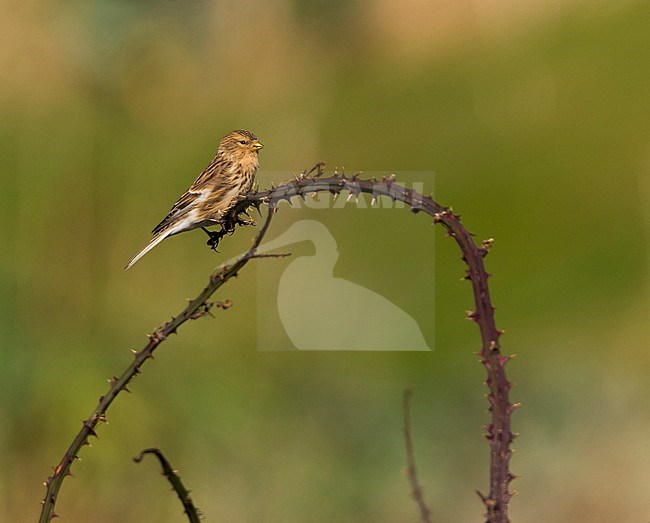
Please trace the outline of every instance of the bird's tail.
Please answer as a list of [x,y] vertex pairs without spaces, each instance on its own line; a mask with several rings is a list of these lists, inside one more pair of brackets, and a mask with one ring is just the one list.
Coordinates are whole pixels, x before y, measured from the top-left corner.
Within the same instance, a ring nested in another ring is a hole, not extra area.
[[141,258],[172,233],[172,230],[168,229],[158,233],[157,235],[153,237],[151,241],[127,264],[124,269],[129,269],[133,265]]

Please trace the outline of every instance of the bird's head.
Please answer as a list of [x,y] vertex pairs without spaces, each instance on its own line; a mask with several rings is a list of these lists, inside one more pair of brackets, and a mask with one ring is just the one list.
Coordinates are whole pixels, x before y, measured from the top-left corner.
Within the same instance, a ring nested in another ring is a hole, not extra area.
[[259,151],[263,146],[255,135],[249,131],[243,130],[235,130],[226,135],[221,141],[219,147],[219,151],[230,160],[236,162],[246,162],[257,161]]

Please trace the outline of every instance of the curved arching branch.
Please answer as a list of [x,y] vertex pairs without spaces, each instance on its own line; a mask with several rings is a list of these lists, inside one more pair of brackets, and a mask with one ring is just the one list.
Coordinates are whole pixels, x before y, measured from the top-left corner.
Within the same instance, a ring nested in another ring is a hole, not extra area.
[[471,234],[462,224],[459,217],[452,209],[439,204],[430,197],[396,183],[394,174],[379,181],[374,179],[362,179],[355,175],[348,177],[343,173],[323,178],[323,164],[317,164],[311,171],[302,173],[293,180],[267,190],[248,194],[232,211],[237,214],[252,206],[259,208],[262,203],[276,205],[283,200],[289,201],[296,196],[303,198],[312,193],[327,192],[336,195],[348,190],[349,197],[359,197],[362,193],[371,195],[374,202],[382,196],[405,203],[413,213],[424,212],[433,219],[433,224],[441,224],[458,244],[467,267],[465,279],[471,282],[475,306],[474,310],[467,311],[468,318],[478,324],[482,342],[480,355],[487,372],[486,386],[490,389],[487,397],[492,420],[486,427],[487,431],[486,437],[490,445],[490,487],[488,496],[479,494],[487,510],[487,522],[508,523],[508,504],[513,494],[509,491],[509,485],[517,476],[510,472],[509,463],[512,453],[511,444],[516,436],[511,430],[511,413],[520,405],[509,402],[509,393],[512,383],[506,378],[505,365],[512,357],[502,355],[499,340],[504,331],[497,329],[494,317],[495,309],[491,302],[488,284],[489,274],[485,271],[484,259],[492,244],[492,239],[484,240],[480,246],[475,244]]
[[289,201],[296,196],[304,198],[307,194],[326,191],[336,195],[347,190],[351,197],[358,197],[363,193],[373,195],[373,200],[383,196],[403,202],[415,213],[422,211],[432,217],[434,224],[440,223],[460,247],[463,260],[467,265],[466,279],[471,281],[476,310],[468,312],[468,317],[479,325],[482,341],[481,358],[487,372],[488,397],[492,419],[486,434],[491,450],[490,490],[487,496],[480,495],[488,511],[488,522],[508,523],[509,484],[516,477],[508,470],[512,451],[510,445],[515,437],[510,429],[511,413],[517,405],[509,402],[510,383],[507,379],[504,367],[510,356],[502,356],[498,339],[503,332],[496,329],[487,281],[489,276],[485,270],[483,260],[491,244],[491,240],[484,241],[479,247],[474,243],[471,233],[464,227],[452,209],[441,206],[430,197],[395,183],[393,175],[380,181],[363,179],[336,173],[332,176],[323,179],[322,164],[290,181],[268,190],[249,194],[238,203],[226,218],[224,228],[225,233],[234,231],[236,225],[247,223],[239,218],[239,214],[252,206],[259,209],[264,203],[270,208],[267,218],[252,247],[233,262],[222,266],[212,273],[208,285],[177,316],[154,331],[145,347],[139,351],[134,351],[135,359],[120,377],[112,377],[110,388],[87,419],[52,474],[45,483],[47,488],[39,523],[49,522],[56,515],[54,509],[61,486],[80,450],[92,436],[97,436],[95,430],[99,423],[106,420],[105,413],[121,391],[128,390],[127,386],[161,343],[187,321],[206,315],[214,304],[207,302],[214,292],[239,271],[250,259],[274,255],[257,254],[257,249],[268,229],[272,216],[281,200]]

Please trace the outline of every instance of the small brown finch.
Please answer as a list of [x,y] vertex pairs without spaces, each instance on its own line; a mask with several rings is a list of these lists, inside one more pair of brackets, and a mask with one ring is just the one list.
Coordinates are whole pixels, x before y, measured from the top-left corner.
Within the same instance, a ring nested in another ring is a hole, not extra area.
[[259,165],[258,151],[263,147],[254,134],[245,130],[235,130],[226,135],[221,141],[214,158],[172,208],[168,215],[153,230],[154,238],[125,266],[126,270],[167,237],[196,228],[203,228],[212,239],[220,237],[219,233],[211,233],[204,227],[220,224],[225,213],[238,201],[239,197],[252,189],[254,177]]

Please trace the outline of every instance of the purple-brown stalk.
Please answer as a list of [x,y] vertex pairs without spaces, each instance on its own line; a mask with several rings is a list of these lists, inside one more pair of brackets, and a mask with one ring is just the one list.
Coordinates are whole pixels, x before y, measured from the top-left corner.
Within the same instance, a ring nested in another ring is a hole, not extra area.
[[359,197],[361,193],[371,194],[374,203],[381,195],[403,202],[415,213],[422,211],[433,218],[433,224],[441,223],[461,249],[463,261],[467,264],[466,279],[471,280],[476,310],[468,312],[468,317],[479,325],[482,341],[481,358],[487,372],[488,397],[492,419],[486,434],[491,450],[490,488],[489,495],[481,497],[487,509],[487,521],[491,523],[505,523],[509,522],[507,510],[510,497],[509,484],[516,477],[509,471],[510,445],[514,438],[510,428],[510,418],[515,406],[509,402],[510,383],[506,378],[504,366],[511,357],[501,355],[499,341],[502,332],[496,329],[487,281],[489,276],[484,267],[483,259],[490,247],[491,240],[483,242],[480,247],[475,244],[471,235],[450,208],[442,207],[431,198],[395,183],[393,175],[380,181],[359,179],[356,175],[348,178],[344,173],[322,178],[322,164],[318,164],[315,168],[290,181],[265,191],[250,193],[236,205],[226,220],[224,232],[233,232],[236,225],[244,223],[237,216],[251,206],[258,208],[264,203],[270,207],[268,216],[251,249],[231,264],[222,266],[213,273],[207,286],[180,314],[154,331],[145,347],[135,353],[135,359],[119,378],[112,378],[110,387],[88,419],[84,420],[82,427],[51,476],[45,483],[47,488],[39,523],[49,522],[55,515],[54,508],[61,486],[81,448],[88,443],[89,437],[96,436],[95,429],[100,422],[105,421],[105,413],[117,396],[139,372],[144,362],[151,358],[155,349],[185,322],[207,314],[212,304],[208,302],[213,293],[240,270],[250,259],[273,256],[255,253],[268,229],[271,217],[279,201],[298,196],[304,198],[307,194],[327,191],[335,195],[347,190],[351,197]]
[[486,437],[490,445],[490,487],[488,495],[479,494],[487,510],[487,522],[492,523],[508,523],[508,504],[513,494],[509,489],[509,485],[517,476],[510,472],[509,463],[512,452],[510,445],[516,436],[511,430],[511,413],[520,404],[512,404],[509,399],[509,390],[513,384],[506,378],[505,365],[512,356],[501,355],[499,339],[503,331],[496,328],[494,317],[494,308],[491,303],[488,285],[489,274],[485,270],[483,258],[487,255],[493,239],[485,240],[479,247],[473,242],[472,235],[462,224],[459,215],[454,214],[451,208],[444,207],[435,202],[431,196],[426,196],[393,182],[394,176],[385,177],[382,181],[361,179],[356,175],[347,178],[344,172],[327,178],[322,178],[324,164],[318,164],[310,171],[302,174],[294,179],[270,190],[249,194],[235,210],[241,210],[251,205],[258,207],[263,203],[276,203],[297,196],[304,198],[311,193],[327,191],[335,195],[347,190],[350,197],[358,197],[362,193],[371,195],[374,204],[381,195],[407,204],[413,213],[424,212],[433,218],[433,224],[441,223],[461,249],[462,259],[467,265],[465,279],[471,281],[476,310],[467,311],[468,318],[478,324],[482,340],[481,357],[487,372],[488,399],[492,420],[487,426]]
[[403,397],[404,435],[407,463],[407,467],[406,474],[411,485],[411,492],[419,510],[422,523],[432,523],[431,512],[424,499],[422,488],[418,479],[417,474],[414,449],[411,434],[410,409],[410,401],[412,394],[412,390],[408,388],[404,390]]
[[186,488],[181,480],[177,470],[174,469],[169,462],[158,448],[149,448],[141,451],[139,455],[133,458],[134,462],[140,463],[146,454],[154,455],[158,460],[161,466],[163,475],[167,478],[180,500],[190,523],[201,523],[201,512],[195,505],[191,498],[190,491]]

